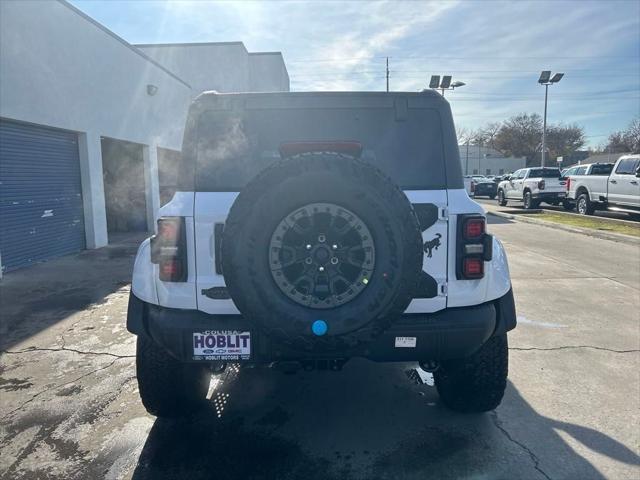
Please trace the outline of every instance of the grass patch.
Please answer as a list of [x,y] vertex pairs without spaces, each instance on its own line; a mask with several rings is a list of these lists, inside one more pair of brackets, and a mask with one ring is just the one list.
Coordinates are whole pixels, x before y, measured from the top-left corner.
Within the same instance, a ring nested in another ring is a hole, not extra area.
[[602,218],[577,215],[569,215],[546,211],[540,214],[535,217],[545,221],[572,226],[591,229],[608,232],[624,234],[634,236],[640,238],[640,223],[636,225],[628,224],[612,221]]

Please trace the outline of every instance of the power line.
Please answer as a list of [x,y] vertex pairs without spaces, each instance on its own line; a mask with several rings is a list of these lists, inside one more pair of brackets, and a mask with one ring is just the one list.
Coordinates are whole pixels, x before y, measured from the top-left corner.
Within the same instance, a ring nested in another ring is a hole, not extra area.
[[[470,60],[479,59],[506,60],[519,60],[523,59],[542,60],[569,59],[640,59],[640,55],[603,56],[509,56],[483,56],[479,55],[469,56],[395,56],[394,54],[393,58],[402,59],[417,59],[415,60],[428,59],[432,60],[437,59],[443,60],[458,59]],[[286,63],[311,63],[334,62],[353,60],[375,60],[382,61],[386,59],[386,56],[356,56],[354,57],[343,57],[323,58],[309,59],[311,58],[299,59],[288,59]]]

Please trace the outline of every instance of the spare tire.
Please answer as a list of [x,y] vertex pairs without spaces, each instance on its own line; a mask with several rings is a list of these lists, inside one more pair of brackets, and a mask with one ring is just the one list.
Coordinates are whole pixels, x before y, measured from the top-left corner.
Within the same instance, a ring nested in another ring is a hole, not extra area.
[[229,294],[240,311],[254,326],[269,336],[290,346],[307,350],[322,350],[355,347],[371,340],[385,329],[406,309],[419,282],[423,255],[421,231],[411,204],[401,190],[378,169],[356,158],[334,153],[306,153],[277,162],[256,177],[240,192],[231,209],[225,224],[222,246],[222,268]]

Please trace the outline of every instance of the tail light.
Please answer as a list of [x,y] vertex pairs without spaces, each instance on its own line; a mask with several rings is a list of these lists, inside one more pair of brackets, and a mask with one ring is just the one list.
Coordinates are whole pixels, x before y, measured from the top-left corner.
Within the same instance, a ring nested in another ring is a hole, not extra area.
[[159,279],[166,282],[186,282],[187,274],[186,236],[184,221],[182,217],[164,217],[158,220],[158,233],[151,238],[151,262],[159,265]]
[[540,180],[538,183],[538,189],[540,190],[544,190],[545,188],[545,180]]
[[473,181],[471,181],[470,188],[471,193],[474,193],[475,189],[475,182]]
[[566,180],[566,190],[567,192],[570,191],[571,179],[569,176]]
[[458,215],[457,246],[457,263],[456,274],[457,279],[480,279],[484,277],[484,262],[492,260],[492,253],[493,237],[486,233],[486,221],[485,217],[477,215]]

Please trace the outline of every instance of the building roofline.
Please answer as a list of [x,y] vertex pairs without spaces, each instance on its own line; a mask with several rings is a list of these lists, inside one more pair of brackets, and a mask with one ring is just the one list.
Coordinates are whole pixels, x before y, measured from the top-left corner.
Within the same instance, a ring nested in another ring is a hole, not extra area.
[[136,54],[157,67],[184,85],[191,89],[192,86],[162,65],[148,56],[131,44],[85,13],[70,3],[66,0],[56,0],[61,4],[91,23],[96,27],[116,40]]
[[270,52],[250,52],[247,54],[252,55],[277,55],[283,57],[282,52],[277,51],[274,51]]
[[134,46],[139,48],[154,47],[177,47],[212,46],[220,46],[237,45],[241,46],[246,51],[247,51],[246,47],[242,41],[229,41],[225,42],[188,42],[166,43],[155,43],[137,44],[133,44]]

